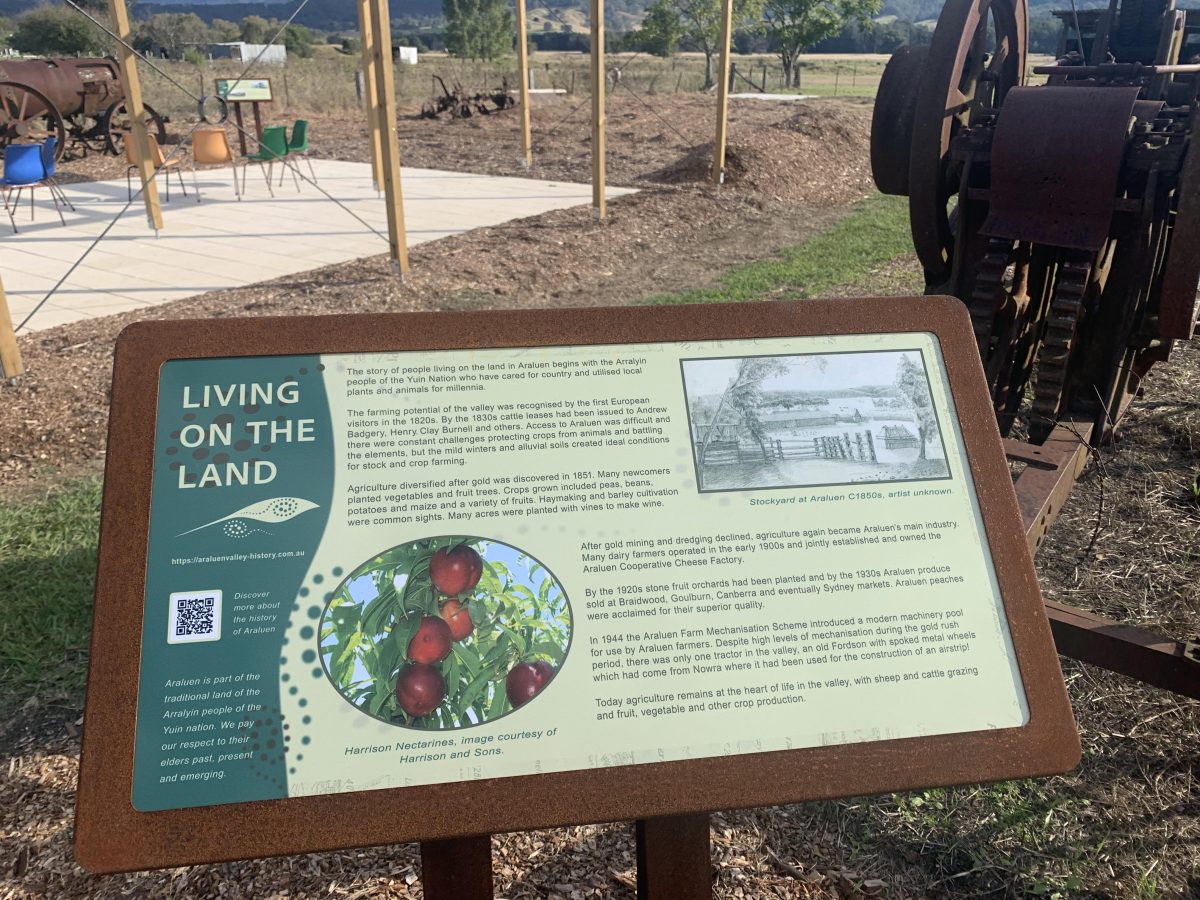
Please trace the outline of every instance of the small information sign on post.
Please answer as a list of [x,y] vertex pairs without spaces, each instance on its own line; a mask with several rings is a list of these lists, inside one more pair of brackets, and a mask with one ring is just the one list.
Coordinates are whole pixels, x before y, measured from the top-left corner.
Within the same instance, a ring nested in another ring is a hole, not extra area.
[[254,118],[256,138],[261,142],[262,136],[262,126],[261,113],[259,103],[273,103],[272,87],[270,78],[236,78],[222,79],[215,79],[216,96],[233,105],[238,134],[239,148],[242,155],[247,154],[247,148],[242,110],[242,105],[247,103],[251,105]]
[[[251,319],[239,323],[147,322],[129,327],[117,347],[90,680],[81,770],[75,842],[82,865],[103,872],[408,841],[439,842],[490,833],[598,821],[641,819],[644,896],[670,897],[671,867],[707,865],[704,852],[663,853],[659,817],[675,817],[704,841],[703,811],[1058,773],[1077,762],[1079,745],[966,312],[955,299],[892,299],[688,307]],[[431,884],[449,881],[429,851]]]

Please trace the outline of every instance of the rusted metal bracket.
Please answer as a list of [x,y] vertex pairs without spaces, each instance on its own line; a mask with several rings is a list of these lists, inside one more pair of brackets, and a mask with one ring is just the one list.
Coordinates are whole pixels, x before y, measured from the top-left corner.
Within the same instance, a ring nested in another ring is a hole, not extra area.
[[[1161,636],[1155,632],[1115,622],[1080,609],[1053,602],[1044,603],[1058,651],[1065,656],[1084,661],[1181,695],[1200,699],[1200,640],[1183,642]],[[1088,457],[1093,423],[1070,419],[1058,424],[1042,446],[1011,440],[1005,440],[1006,457],[1028,465],[1016,478],[1014,485],[1030,551],[1036,554],[1048,529],[1057,518]]]
[[1093,428],[1092,421],[1066,420],[1057,425],[1042,446],[1010,441],[1005,441],[1005,452],[1009,459],[1028,463],[1027,467],[1017,478],[1014,485],[1031,555],[1036,554],[1048,529],[1057,518],[1076,480],[1083,469],[1090,451],[1089,442]]
[[1131,677],[1150,685],[1200,700],[1200,657],[1197,642],[1173,640],[1144,629],[1120,624],[1079,609],[1052,602],[1045,603],[1056,645],[1061,654]]

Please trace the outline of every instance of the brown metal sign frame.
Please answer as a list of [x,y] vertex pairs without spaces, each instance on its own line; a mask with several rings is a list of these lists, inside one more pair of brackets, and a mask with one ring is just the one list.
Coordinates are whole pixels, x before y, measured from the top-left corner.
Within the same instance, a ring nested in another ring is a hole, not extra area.
[[[644,860],[658,859],[660,874],[671,860],[654,834],[698,830],[702,812],[1060,773],[1077,764],[1080,747],[968,315],[957,299],[927,297],[692,306],[276,318],[135,323],[121,334],[116,351],[88,691],[76,819],[76,854],[80,863],[94,872],[114,872],[422,840],[428,857],[435,860],[440,842],[500,832],[595,822],[648,819],[640,827]],[[361,817],[362,792],[141,813],[131,803],[138,682],[159,368],[173,359],[516,347],[602,345],[904,332],[929,332],[939,340],[1031,717],[1024,727],[905,739],[371,791],[371,817]]]

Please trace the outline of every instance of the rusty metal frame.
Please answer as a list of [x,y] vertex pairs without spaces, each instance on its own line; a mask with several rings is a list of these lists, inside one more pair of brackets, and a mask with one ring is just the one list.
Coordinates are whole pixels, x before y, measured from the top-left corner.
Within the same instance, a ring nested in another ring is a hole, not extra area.
[[[1184,696],[1200,699],[1200,643],[1170,639],[1150,630],[1125,625],[1081,609],[1053,602],[1044,603],[1059,654],[1113,671]],[[1014,485],[1030,552],[1035,555],[1042,545],[1047,531],[1059,515],[1088,458],[1094,423],[1068,419],[1058,424],[1042,446],[1005,439],[1004,443],[1007,459],[1027,464]]]

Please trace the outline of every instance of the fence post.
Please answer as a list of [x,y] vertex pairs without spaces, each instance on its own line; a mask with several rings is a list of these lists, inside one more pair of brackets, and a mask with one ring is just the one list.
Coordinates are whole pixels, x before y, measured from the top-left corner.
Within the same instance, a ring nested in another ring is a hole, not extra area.
[[813,447],[814,456],[818,457],[821,455],[819,443],[818,438],[813,438],[814,449]]
[[877,456],[871,431],[866,432],[867,443],[870,453],[871,461],[876,462],[877,460]]
[[783,460],[784,456],[781,440],[776,439],[776,448],[778,459]]
[[17,343],[5,292],[2,280],[0,280],[0,373],[5,378],[15,378],[25,372],[19,347]]
[[531,73],[529,68],[528,47],[528,35],[526,21],[526,0],[516,0],[516,14],[518,70],[520,76],[519,99],[521,106],[522,140],[521,138],[522,156],[526,170],[532,166],[531,112],[530,107],[530,83]]

